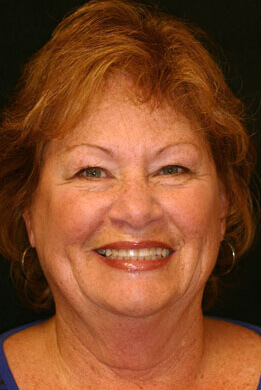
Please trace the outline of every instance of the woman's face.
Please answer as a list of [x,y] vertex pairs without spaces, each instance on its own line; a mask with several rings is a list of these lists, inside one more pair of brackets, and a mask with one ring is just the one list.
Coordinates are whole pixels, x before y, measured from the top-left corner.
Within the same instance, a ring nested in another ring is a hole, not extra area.
[[209,275],[214,265],[225,228],[226,200],[219,182],[213,162],[202,136],[188,120],[174,112],[170,107],[164,106],[152,110],[149,104],[136,104],[128,98],[126,90],[118,84],[112,84],[99,99],[95,100],[90,114],[64,139],[51,141],[47,148],[38,187],[31,206],[24,214],[31,245],[36,247],[39,258],[59,309],[66,305],[79,312],[92,307],[130,316],[140,317],[152,314],[167,306],[184,305],[201,295]]

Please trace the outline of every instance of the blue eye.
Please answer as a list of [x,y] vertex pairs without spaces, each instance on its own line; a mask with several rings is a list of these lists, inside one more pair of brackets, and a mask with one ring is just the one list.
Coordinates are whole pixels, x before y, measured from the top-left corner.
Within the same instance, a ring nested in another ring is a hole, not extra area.
[[175,175],[188,172],[189,170],[190,169],[181,166],[175,165],[171,165],[164,167],[161,171],[163,175]]
[[89,167],[81,170],[78,174],[79,178],[80,177],[97,178],[106,177],[104,170],[98,167]]

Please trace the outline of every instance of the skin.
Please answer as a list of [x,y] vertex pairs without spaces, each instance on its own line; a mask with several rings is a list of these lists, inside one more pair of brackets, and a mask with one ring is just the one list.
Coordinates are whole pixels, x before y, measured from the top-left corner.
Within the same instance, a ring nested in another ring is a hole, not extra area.
[[[25,210],[24,216],[31,245],[35,247],[56,302],[56,315],[45,323],[20,333],[16,339],[16,349],[36,340],[34,352],[26,353],[24,365],[34,364],[38,369],[38,379],[26,377],[19,362],[9,354],[11,364],[16,366],[17,380],[21,388],[37,388],[56,383],[60,388],[119,389],[155,389],[162,385],[164,389],[202,389],[213,378],[218,365],[213,363],[213,357],[219,350],[218,336],[224,331],[211,320],[203,320],[201,302],[205,284],[214,266],[225,229],[227,202],[208,148],[200,132],[185,118],[163,103],[155,110],[149,103],[137,104],[131,100],[123,83],[113,81],[107,88],[105,93],[95,98],[91,111],[64,140],[53,140],[47,147],[39,184],[30,209]],[[154,270],[135,273],[108,267],[93,250],[115,241],[155,240],[169,245],[174,251],[168,265]],[[88,178],[82,168],[102,167],[101,178]],[[179,166],[175,174],[163,174],[162,168],[171,165]],[[214,338],[217,346],[211,351]]]

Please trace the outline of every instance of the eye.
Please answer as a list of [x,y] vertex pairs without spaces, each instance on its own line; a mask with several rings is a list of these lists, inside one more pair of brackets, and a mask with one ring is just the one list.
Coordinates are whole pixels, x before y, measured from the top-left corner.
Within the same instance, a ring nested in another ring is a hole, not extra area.
[[165,167],[164,167],[160,170],[160,174],[163,175],[178,175],[184,173],[188,173],[189,171],[189,169],[185,167],[177,165],[169,165]]
[[78,178],[79,177],[96,178],[100,178],[107,177],[106,171],[101,168],[97,167],[87,167],[85,168],[84,168],[77,173]]

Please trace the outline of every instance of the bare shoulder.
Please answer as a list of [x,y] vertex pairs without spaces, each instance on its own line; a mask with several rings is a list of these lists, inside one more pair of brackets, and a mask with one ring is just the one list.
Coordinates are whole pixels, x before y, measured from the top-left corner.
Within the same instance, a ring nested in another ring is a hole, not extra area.
[[228,378],[228,382],[236,384],[238,389],[256,389],[260,379],[261,371],[261,336],[255,331],[242,326],[227,321],[209,318],[205,318],[206,337],[208,341],[209,349],[211,358],[209,359],[212,364],[213,372],[219,372],[218,377],[221,378],[223,373],[224,377]]
[[23,352],[24,347],[27,347],[26,350],[28,353],[28,346],[33,345],[37,348],[37,344],[41,343],[41,340],[46,340],[46,337],[48,337],[49,331],[52,321],[51,319],[46,321],[29,327],[15,333],[11,335],[4,341],[3,345],[6,355],[13,355],[12,351]]
[[48,321],[32,326],[13,334],[6,339],[3,344],[3,348],[10,368],[14,376],[14,378],[19,388],[24,389],[23,383],[29,383],[33,380],[32,375],[31,367],[34,367],[34,372],[43,375],[46,368],[43,357],[48,355],[50,352],[48,340],[50,334],[49,330],[52,325],[50,319]]
[[260,357],[261,341],[261,335],[255,331],[246,327],[233,323],[228,321],[210,318],[205,318],[205,327],[208,333],[213,336],[216,343],[222,343],[223,347],[226,345],[228,349],[240,351],[241,350],[246,352],[247,351],[251,352],[255,357]]

